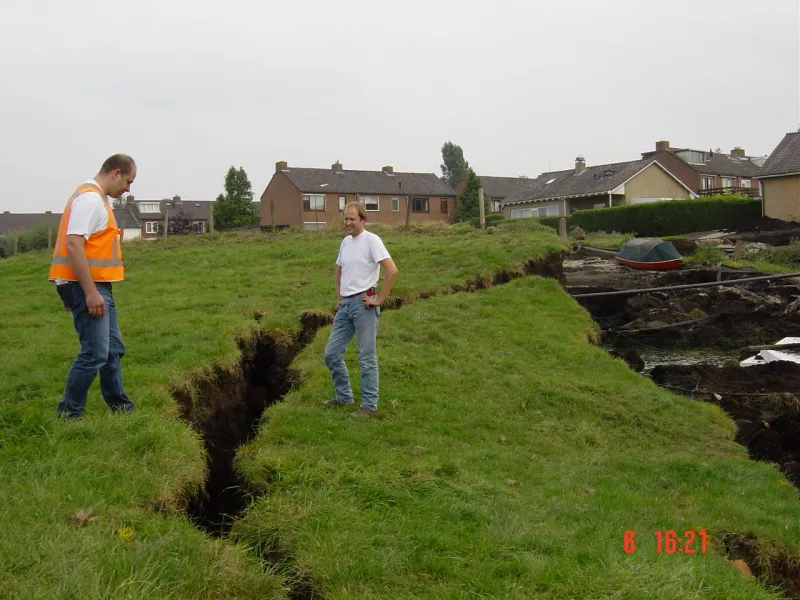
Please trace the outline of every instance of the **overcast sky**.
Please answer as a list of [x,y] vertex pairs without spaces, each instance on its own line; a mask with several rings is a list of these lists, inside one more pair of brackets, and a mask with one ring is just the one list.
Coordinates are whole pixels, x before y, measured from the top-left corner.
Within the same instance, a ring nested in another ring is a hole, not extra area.
[[800,9],[798,0],[571,0],[482,2],[433,0],[375,1],[137,0],[130,2],[4,0],[0,31],[0,212],[59,212],[77,184],[94,175],[106,156],[123,151],[135,157],[140,170],[131,192],[139,199],[157,199],[180,194],[184,199],[213,200],[221,191],[228,166],[245,167],[258,198],[281,159],[295,166],[328,167],[338,159],[346,169],[376,170],[392,164],[396,171],[439,172],[441,144],[449,139],[463,146],[466,158],[479,174],[512,176],[571,168],[578,153],[594,164],[636,159],[662,138],[677,146],[729,150],[738,145],[754,156],[769,154],[786,133],[800,126]]

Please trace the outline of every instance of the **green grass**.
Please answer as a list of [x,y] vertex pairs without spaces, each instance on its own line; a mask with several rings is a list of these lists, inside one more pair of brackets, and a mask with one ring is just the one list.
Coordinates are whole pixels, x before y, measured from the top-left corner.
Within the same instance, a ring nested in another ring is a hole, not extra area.
[[[299,315],[303,309],[331,310],[334,306],[333,273],[340,232],[287,232],[276,235],[228,234],[125,245],[127,281],[115,287],[121,330],[129,352],[123,361],[126,389],[140,410],[123,419],[108,416],[96,385],[91,390],[85,419],[78,423],[57,422],[54,412],[78,344],[69,315],[63,312],[52,284],[45,281],[50,257],[42,251],[0,261],[0,292],[5,300],[4,317],[0,323],[0,477],[4,485],[0,511],[0,598],[281,598],[282,577],[262,572],[261,563],[246,547],[210,540],[193,528],[180,511],[203,480],[205,464],[200,438],[177,418],[178,410],[169,392],[193,379],[210,376],[214,369],[235,369],[239,359],[236,337],[249,335],[255,327],[287,331],[299,328]],[[414,227],[410,232],[381,231],[401,270],[396,295],[410,299],[502,268],[521,269],[523,261],[562,248],[557,239],[546,232],[486,234],[471,228]],[[74,523],[75,514],[91,508],[92,521]]]
[[[553,281],[532,278],[473,294],[435,298],[380,317],[380,353],[383,418],[367,422],[351,419],[347,409],[321,409],[318,403],[332,391],[321,357],[327,328],[297,361],[306,383],[271,411],[259,437],[241,451],[238,466],[256,491],[264,494],[235,528],[234,536],[265,551],[286,557],[287,568],[311,578],[328,598],[764,598],[775,597],[740,576],[715,549],[698,556],[656,554],[655,530],[750,531],[798,551],[800,506],[796,492],[773,466],[748,461],[745,450],[731,441],[735,426],[718,408],[668,394],[585,340],[594,327],[589,318]],[[623,553],[623,534],[628,530],[637,531],[638,549],[632,556]]]
[[585,236],[583,240],[574,240],[587,246],[613,250],[619,250],[626,242],[635,237],[633,233],[605,232],[586,232]]
[[[800,556],[800,501],[775,466],[748,461],[745,449],[733,443],[734,425],[719,409],[669,394],[590,343],[595,328],[587,314],[553,281],[534,277],[470,294],[447,294],[453,285],[504,269],[520,271],[525,260],[564,248],[551,231],[535,225],[503,223],[492,233],[461,227],[378,228],[400,270],[395,295],[413,303],[380,315],[381,419],[355,421],[346,410],[320,407],[333,390],[321,355],[329,329],[324,327],[296,361],[303,383],[282,402],[267,411],[258,436],[241,450],[237,463],[255,500],[228,540],[212,540],[195,530],[180,510],[203,478],[204,460],[200,438],[179,420],[170,391],[221,369],[235,369],[240,355],[235,341],[261,327],[276,333],[297,330],[300,311],[333,309],[333,264],[341,232],[217,235],[126,245],[127,281],[115,290],[127,355],[123,363],[126,387],[140,410],[122,418],[108,415],[94,386],[83,422],[59,423],[53,412],[77,346],[71,322],[46,279],[48,256],[38,252],[0,262],[0,290],[7,302],[0,328],[0,473],[4,490],[0,506],[0,598],[285,598],[291,578],[311,583],[327,598],[776,598],[755,581],[745,579],[712,547],[706,555],[656,555],[653,532],[660,529],[751,532]],[[638,550],[630,556],[622,550],[625,530],[637,531]],[[347,357],[358,396],[357,366],[353,347]],[[94,521],[75,521],[75,514],[90,507]],[[277,560],[275,567],[262,571],[261,555]]]

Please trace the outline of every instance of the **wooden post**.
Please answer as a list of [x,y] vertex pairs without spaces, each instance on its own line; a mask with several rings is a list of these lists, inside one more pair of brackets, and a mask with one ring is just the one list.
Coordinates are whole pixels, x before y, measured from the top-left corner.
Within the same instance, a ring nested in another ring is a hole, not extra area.
[[722,263],[720,262],[721,263],[717,263],[716,272],[716,281],[721,283],[722,279]]
[[52,249],[52,228],[48,227],[48,250]]
[[165,219],[164,236],[165,240],[168,236],[169,214],[169,204],[165,204]]
[[19,232],[16,230],[14,230],[12,236],[12,255],[16,255],[18,252],[18,246]]
[[482,187],[479,190],[479,204],[480,226],[481,230],[485,230],[486,226],[485,219],[485,210],[484,195],[484,191]]
[[745,243],[743,239],[738,239],[735,241],[735,245],[732,258],[733,260],[738,262],[742,259],[744,252],[744,247]]
[[565,216],[561,216],[559,220],[559,236],[563,239],[567,239],[567,225]]
[[406,217],[406,221],[405,226],[410,227],[411,211],[413,200],[413,195],[408,195],[407,193],[406,197],[407,203]]
[[[212,203],[209,208],[209,219],[208,217],[209,231],[210,233],[214,233],[214,209],[216,205],[216,203]],[[274,219],[273,221],[273,226],[274,224]]]

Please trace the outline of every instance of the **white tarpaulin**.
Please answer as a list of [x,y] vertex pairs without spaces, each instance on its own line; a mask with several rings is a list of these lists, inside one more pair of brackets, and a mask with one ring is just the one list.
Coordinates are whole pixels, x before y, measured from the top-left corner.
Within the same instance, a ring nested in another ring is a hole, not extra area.
[[[788,361],[800,364],[800,350],[789,350],[785,351],[773,350],[762,350],[756,355],[740,362],[740,367],[745,367],[764,364],[777,361]],[[786,337],[777,342],[775,345],[793,344],[800,343],[800,338],[796,337]]]

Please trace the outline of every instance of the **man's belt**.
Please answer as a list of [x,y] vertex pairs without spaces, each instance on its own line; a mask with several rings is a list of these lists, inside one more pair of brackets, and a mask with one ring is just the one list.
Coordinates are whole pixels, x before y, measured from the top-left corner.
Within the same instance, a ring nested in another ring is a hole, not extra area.
[[364,291],[354,294],[346,296],[343,296],[343,298],[348,299],[354,297],[360,296],[365,294],[365,295],[369,297],[377,295],[376,294],[376,287],[372,287],[365,291]]

